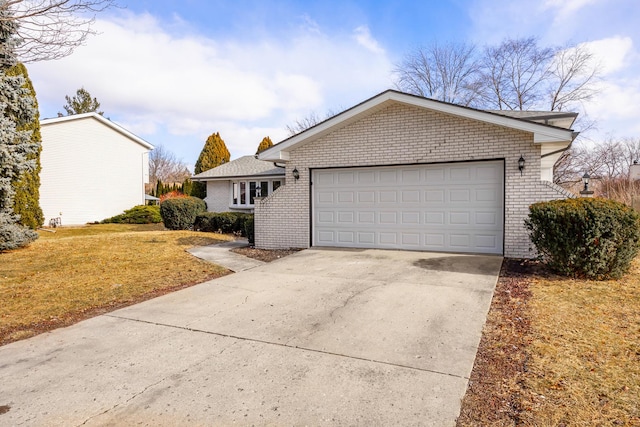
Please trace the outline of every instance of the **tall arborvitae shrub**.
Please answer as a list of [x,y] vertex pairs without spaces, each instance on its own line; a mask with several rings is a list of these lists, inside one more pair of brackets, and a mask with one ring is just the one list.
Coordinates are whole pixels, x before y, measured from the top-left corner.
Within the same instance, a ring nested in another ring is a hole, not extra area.
[[269,136],[265,136],[259,145],[257,149],[256,154],[258,154],[263,151],[273,146],[273,143]]
[[596,198],[578,198],[537,203],[530,206],[530,213],[525,225],[536,248],[551,269],[563,275],[596,279],[618,278],[628,270],[631,262],[636,256],[640,248],[640,214],[633,209],[616,201]]
[[27,156],[27,160],[33,163],[34,169],[24,172],[20,177],[14,178],[12,184],[15,191],[13,210],[15,214],[19,216],[19,223],[30,228],[35,229],[43,225],[44,221],[44,216],[39,203],[40,173],[41,169],[40,156],[42,150],[38,106],[35,91],[26,68],[22,63],[19,63],[8,70],[7,74],[14,76],[22,76],[25,80],[23,88],[27,90],[31,96],[36,113],[32,121],[20,127],[19,130],[31,131],[31,142],[37,147],[35,152]]
[[[225,163],[228,163],[230,159],[230,153],[227,148],[225,143],[221,138],[219,133],[215,133],[208,137],[195,165],[194,172],[196,175]],[[198,182],[193,182],[191,195],[203,199],[206,197],[206,183]]]
[[8,70],[16,64],[14,50],[17,43],[16,32],[17,28],[15,22],[10,18],[8,9],[0,9],[0,16],[0,251],[18,248],[29,243],[38,237],[37,233],[19,224],[19,217],[13,212],[15,192],[14,182],[20,179],[22,174],[35,170],[35,162],[28,158],[37,154],[38,146],[32,142],[32,131],[25,128],[33,122],[36,114],[33,98],[29,90],[24,87],[25,81],[24,76],[13,76],[8,74]]
[[180,189],[183,194],[187,195],[191,195],[193,190],[193,183],[189,178],[185,178]]

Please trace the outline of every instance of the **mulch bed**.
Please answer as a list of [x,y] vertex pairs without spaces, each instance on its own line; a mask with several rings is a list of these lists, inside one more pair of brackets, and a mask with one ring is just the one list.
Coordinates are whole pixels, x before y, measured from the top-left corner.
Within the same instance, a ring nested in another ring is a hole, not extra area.
[[468,388],[462,403],[461,413],[457,421],[457,426],[511,426],[520,424],[520,415],[524,409],[523,402],[527,400],[523,393],[523,377],[527,370],[528,355],[527,347],[530,342],[530,321],[527,314],[527,304],[531,296],[529,289],[529,278],[533,273],[542,274],[545,268],[535,262],[509,259],[505,259],[495,291],[469,382]]
[[244,247],[231,249],[231,251],[251,258],[266,262],[270,262],[279,259],[297,252],[302,249],[275,250],[257,249],[253,247],[248,246]]

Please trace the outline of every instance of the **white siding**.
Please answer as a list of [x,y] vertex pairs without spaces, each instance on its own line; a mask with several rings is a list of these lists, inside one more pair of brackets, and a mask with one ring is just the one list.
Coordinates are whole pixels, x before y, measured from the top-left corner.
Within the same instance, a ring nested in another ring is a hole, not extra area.
[[207,189],[207,197],[204,199],[207,205],[207,210],[210,212],[226,212],[231,211],[229,207],[231,198],[230,191],[230,181],[206,181]]
[[61,217],[63,225],[74,225],[101,220],[118,214],[136,205],[144,204],[144,182],[148,175],[148,149],[119,132],[91,117],[46,124],[41,126],[42,138],[40,203],[45,217],[45,225],[52,218]]

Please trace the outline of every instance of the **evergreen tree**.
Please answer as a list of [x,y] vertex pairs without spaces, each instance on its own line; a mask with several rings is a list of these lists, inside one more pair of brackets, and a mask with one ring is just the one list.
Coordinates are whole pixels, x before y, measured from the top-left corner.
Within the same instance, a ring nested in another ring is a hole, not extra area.
[[187,178],[183,181],[181,189],[182,193],[186,195],[190,195],[192,194],[193,186],[193,182],[188,178]]
[[[227,148],[219,133],[215,133],[208,137],[196,163],[194,173],[198,174],[230,161],[230,153]],[[206,196],[206,184],[201,182],[193,182],[192,195],[204,199]]]
[[162,181],[158,179],[156,183],[155,197],[159,197],[163,194],[163,185]]
[[273,146],[273,143],[269,136],[265,136],[259,145],[257,149],[256,154],[258,154],[263,151]]
[[65,96],[67,104],[63,106],[68,115],[81,114],[81,113],[96,112],[101,115],[105,114],[101,111],[98,111],[100,104],[95,97],[93,99],[89,92],[82,87],[81,86],[73,97]]
[[25,80],[23,88],[27,89],[33,100],[33,104],[36,111],[34,118],[31,122],[20,127],[19,130],[24,130],[31,131],[31,142],[37,146],[36,151],[32,154],[27,156],[27,160],[34,162],[34,169],[24,173],[18,178],[14,178],[13,185],[15,192],[14,205],[13,209],[14,213],[20,217],[19,223],[30,228],[35,229],[43,225],[44,221],[43,213],[39,203],[40,173],[41,169],[40,156],[42,150],[38,106],[36,94],[26,68],[22,63],[18,63],[13,67],[8,70],[7,75],[16,76],[22,76]]
[[37,154],[38,146],[32,142],[32,130],[27,129],[28,125],[34,121],[36,114],[33,98],[25,86],[25,80],[23,76],[13,76],[8,74],[9,69],[16,64],[15,49],[18,43],[16,37],[17,25],[11,18],[11,13],[6,9],[0,9],[0,251],[13,249],[26,245],[38,237],[37,233],[19,224],[19,216],[13,212],[15,192],[13,184],[23,173],[35,170],[35,162],[27,157]]

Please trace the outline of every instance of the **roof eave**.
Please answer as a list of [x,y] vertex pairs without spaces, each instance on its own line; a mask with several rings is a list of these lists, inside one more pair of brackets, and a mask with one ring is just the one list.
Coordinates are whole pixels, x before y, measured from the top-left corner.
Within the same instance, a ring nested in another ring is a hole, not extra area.
[[99,114],[94,112],[80,114],[44,119],[40,121],[40,125],[43,126],[69,121],[78,120],[89,118],[93,118],[117,132],[148,149],[152,150],[156,147],[124,128]]
[[485,111],[434,100],[391,90],[387,90],[319,124],[285,140],[260,153],[258,158],[261,160],[285,162],[289,160],[289,151],[314,140],[333,130],[336,126],[343,125],[358,118],[361,114],[380,108],[390,102],[397,102],[424,108],[442,113],[532,133],[534,137],[534,144],[541,144],[553,142],[563,142],[570,143],[574,138],[572,129],[559,128],[554,126],[532,122],[522,119],[510,117]]
[[231,176],[209,177],[200,177],[192,176],[190,179],[193,181],[225,181],[239,179],[243,179],[249,180],[254,179],[275,178],[279,177],[283,178],[286,176],[284,172],[281,174],[253,175],[237,175]]

